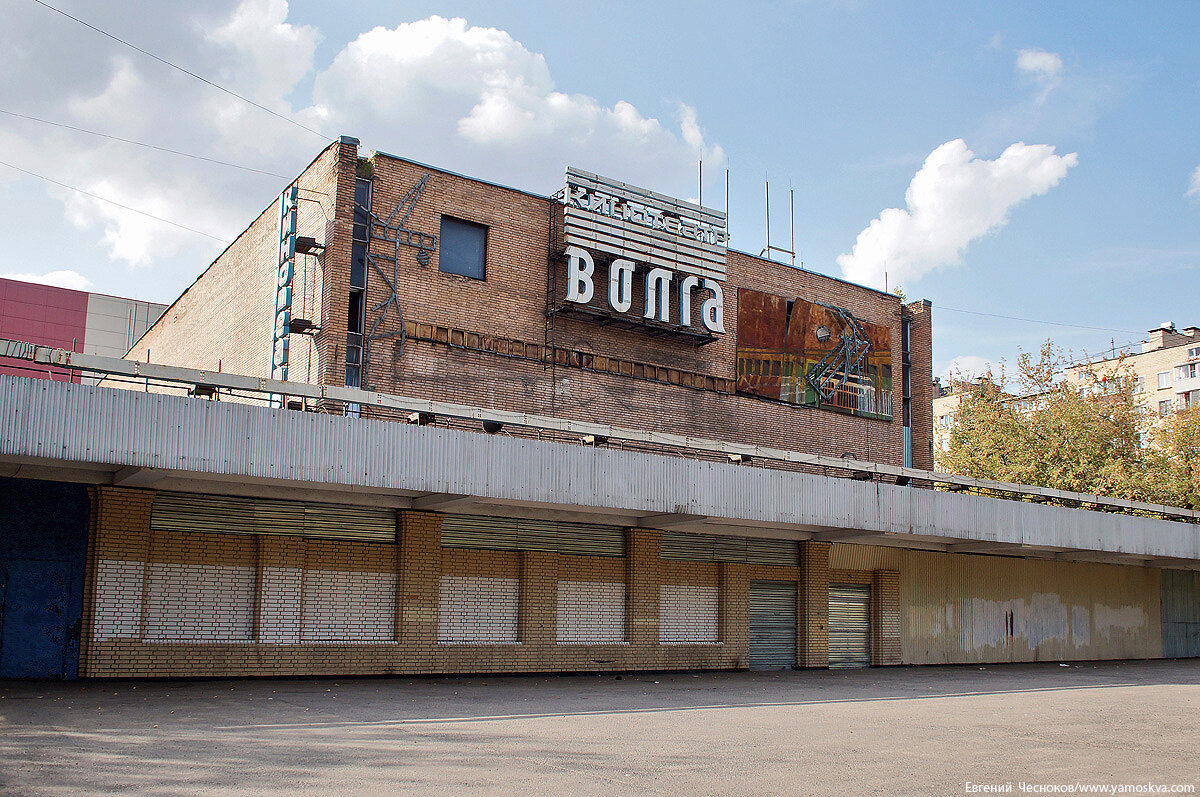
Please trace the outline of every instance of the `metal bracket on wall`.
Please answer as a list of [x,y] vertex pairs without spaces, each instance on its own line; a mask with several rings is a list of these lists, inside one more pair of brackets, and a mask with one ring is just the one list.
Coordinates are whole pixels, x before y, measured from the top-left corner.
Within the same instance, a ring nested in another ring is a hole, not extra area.
[[[399,266],[401,246],[416,248],[416,261],[422,266],[429,265],[431,253],[437,249],[437,236],[407,228],[406,225],[430,177],[427,173],[409,190],[385,221],[367,208],[358,207],[368,218],[367,262],[388,288],[388,297],[368,310],[375,318],[364,340],[362,383],[365,388],[372,342],[398,336],[402,345],[405,338],[404,319],[398,296]],[[378,332],[379,328],[393,308],[397,317],[395,331]],[[392,243],[391,254],[378,254],[371,245],[376,242]],[[390,261],[392,266],[390,277],[381,267],[379,261]]]
[[824,356],[806,376],[806,381],[824,401],[831,401],[836,393],[844,386],[851,374],[860,375],[863,360],[870,349],[870,342],[863,329],[853,314],[843,308],[818,302],[814,303],[831,311],[843,325],[840,343]]

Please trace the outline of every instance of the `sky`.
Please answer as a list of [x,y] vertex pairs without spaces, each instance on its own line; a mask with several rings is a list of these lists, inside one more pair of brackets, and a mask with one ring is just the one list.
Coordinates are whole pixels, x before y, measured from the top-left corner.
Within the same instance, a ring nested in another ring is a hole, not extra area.
[[729,170],[730,247],[757,254],[765,245],[764,185],[771,185],[771,244],[790,246],[788,192],[794,192],[794,242],[804,268],[933,302],[935,375],[973,373],[1035,350],[1048,338],[1079,357],[1137,341],[1163,322],[1200,326],[1200,4],[1193,2],[932,3],[837,0],[689,4],[607,3],[202,0],[181,4],[143,0],[8,0],[0,45],[7,58],[0,79],[0,275],[169,303],[337,135],[352,135],[374,149],[546,195],[560,187],[568,164],[688,200],[701,197],[698,162],[704,162],[703,204],[725,210],[725,170]]

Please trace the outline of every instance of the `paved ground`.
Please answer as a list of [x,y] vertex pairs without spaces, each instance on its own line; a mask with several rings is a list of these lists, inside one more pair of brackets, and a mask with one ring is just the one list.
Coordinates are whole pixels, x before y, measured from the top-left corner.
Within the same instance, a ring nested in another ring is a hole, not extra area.
[[991,784],[1063,784],[1200,784],[1200,660],[1161,662],[920,668],[816,672],[331,680],[310,679],[69,683],[0,682],[0,792],[27,795],[119,793],[145,795],[300,794],[686,794],[965,794],[967,782]]

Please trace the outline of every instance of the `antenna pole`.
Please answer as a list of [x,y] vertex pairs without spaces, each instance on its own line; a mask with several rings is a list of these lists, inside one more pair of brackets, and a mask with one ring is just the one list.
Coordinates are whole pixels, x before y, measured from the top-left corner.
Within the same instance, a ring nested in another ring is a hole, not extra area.
[[791,234],[790,239],[791,258],[790,263],[794,268],[796,258],[795,253],[796,249],[795,246],[794,213],[794,189],[789,186],[789,203],[790,225]]
[[698,205],[703,206],[703,163],[702,159],[699,159],[698,164]]

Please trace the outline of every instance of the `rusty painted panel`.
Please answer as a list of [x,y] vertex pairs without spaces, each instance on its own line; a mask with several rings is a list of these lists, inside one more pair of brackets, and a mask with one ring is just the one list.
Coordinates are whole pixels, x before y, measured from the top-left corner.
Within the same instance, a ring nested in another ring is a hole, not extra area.
[[[806,406],[814,406],[873,417],[892,417],[892,379],[889,328],[855,319],[847,311],[797,298],[793,300],[743,288],[738,291],[737,390],[744,393]],[[810,376],[834,392],[821,395],[810,381]],[[847,347],[855,353],[845,358]]]
[[1163,656],[1158,570],[1149,568],[905,550],[901,578],[902,657],[905,664],[1151,658]]

